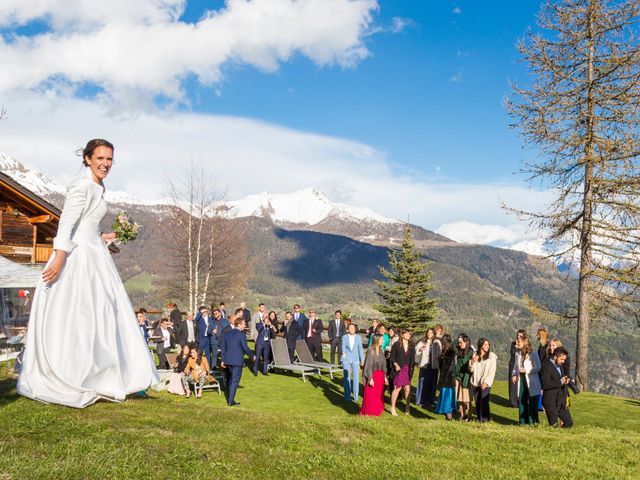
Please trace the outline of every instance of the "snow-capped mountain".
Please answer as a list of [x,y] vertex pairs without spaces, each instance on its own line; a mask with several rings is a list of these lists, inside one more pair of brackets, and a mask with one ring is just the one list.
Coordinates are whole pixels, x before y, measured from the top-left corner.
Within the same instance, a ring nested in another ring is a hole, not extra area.
[[226,202],[229,218],[239,218],[253,216],[270,218],[277,224],[296,224],[315,225],[331,218],[337,218],[359,222],[375,222],[383,224],[398,224],[402,222],[378,214],[367,208],[350,206],[330,201],[325,194],[313,188],[310,188],[287,194],[274,194],[264,193],[256,195],[250,195],[240,200]]
[[0,172],[7,174],[23,186],[38,195],[43,197],[48,198],[56,194],[64,194],[66,190],[64,186],[48,178],[44,175],[28,168],[10,156],[0,152]]

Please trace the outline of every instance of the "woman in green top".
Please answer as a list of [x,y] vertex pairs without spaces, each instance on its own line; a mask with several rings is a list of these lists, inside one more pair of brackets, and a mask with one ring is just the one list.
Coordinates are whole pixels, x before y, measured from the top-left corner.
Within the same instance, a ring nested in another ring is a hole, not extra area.
[[458,347],[456,357],[456,398],[458,405],[461,421],[471,421],[471,400],[470,383],[472,374],[469,369],[469,363],[474,353],[471,347],[471,341],[468,335],[461,333],[458,337]]
[[383,338],[382,343],[382,347],[383,351],[386,351],[388,345],[389,345],[390,341],[390,337],[384,324],[380,324],[378,328],[378,334],[382,335]]

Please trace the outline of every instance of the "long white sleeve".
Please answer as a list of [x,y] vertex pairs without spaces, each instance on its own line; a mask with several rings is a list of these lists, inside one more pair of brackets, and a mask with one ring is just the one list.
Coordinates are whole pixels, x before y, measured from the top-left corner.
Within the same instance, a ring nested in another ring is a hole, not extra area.
[[74,181],[68,188],[63,210],[60,218],[57,235],[54,239],[53,244],[55,250],[62,250],[70,253],[77,246],[71,239],[74,229],[80,218],[85,207],[87,196],[87,187],[86,182],[78,181]]
[[481,379],[479,384],[484,383],[491,387],[494,381],[497,365],[497,356],[491,351],[487,360],[487,364],[484,371]]

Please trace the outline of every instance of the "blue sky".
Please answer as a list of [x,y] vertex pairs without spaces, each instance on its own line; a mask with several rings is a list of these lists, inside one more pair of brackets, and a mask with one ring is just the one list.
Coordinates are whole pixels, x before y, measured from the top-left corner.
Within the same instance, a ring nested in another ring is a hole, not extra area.
[[414,219],[417,223],[464,241],[508,245],[538,238],[501,209],[502,201],[519,208],[538,209],[550,198],[548,192],[529,187],[517,172],[525,158],[533,158],[534,152],[524,150],[516,131],[511,130],[502,99],[510,92],[509,81],[528,82],[525,66],[519,63],[515,44],[534,23],[540,2],[419,0],[162,0],[59,0],[55,7],[18,0],[0,1],[0,82],[0,101],[10,115],[0,126],[0,150],[64,183],[73,175],[77,160],[70,154],[88,138],[105,136],[116,143],[118,166],[110,177],[110,187],[148,198],[162,196],[162,178],[178,174],[186,161],[203,162],[230,199],[264,191],[283,193],[310,187],[320,188],[334,200],[370,208],[388,216]]
[[[252,117],[298,129],[362,141],[386,152],[397,167],[411,169],[422,175],[442,175],[466,181],[509,180],[525,156],[518,135],[508,128],[509,119],[503,106],[503,98],[510,90],[509,81],[526,79],[525,67],[517,61],[516,42],[534,22],[538,7],[537,2],[493,1],[490,9],[481,1],[381,0],[376,20],[381,28],[390,28],[394,18],[403,18],[410,24],[400,32],[384,31],[373,34],[365,40],[371,55],[353,68],[330,67],[320,68],[299,54],[283,65],[277,73],[264,73],[250,67],[226,67],[226,81],[217,88],[201,87],[194,81],[188,82],[192,111]],[[188,13],[182,17],[189,21],[199,18],[212,1],[189,2]]]

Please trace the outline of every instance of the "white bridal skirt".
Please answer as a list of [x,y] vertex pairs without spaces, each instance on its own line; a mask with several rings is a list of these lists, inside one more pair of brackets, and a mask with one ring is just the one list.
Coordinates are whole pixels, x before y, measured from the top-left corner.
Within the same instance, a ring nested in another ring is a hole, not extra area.
[[73,239],[77,246],[69,255],[57,281],[50,285],[40,282],[33,299],[22,369],[16,388],[19,394],[39,401],[83,408],[102,398],[113,401],[123,401],[128,394],[145,390],[159,381],[153,358],[139,330],[132,306],[108,249],[95,229],[91,228],[86,233],[76,232]]

